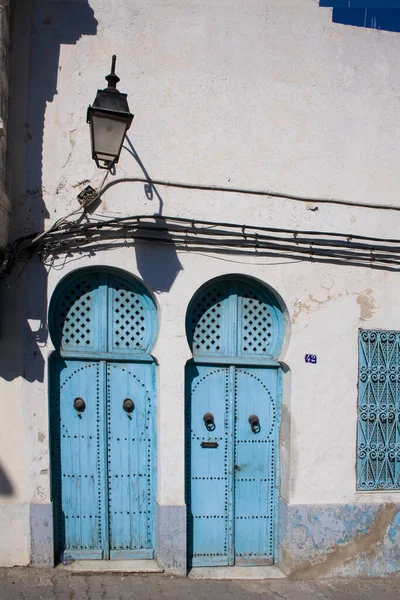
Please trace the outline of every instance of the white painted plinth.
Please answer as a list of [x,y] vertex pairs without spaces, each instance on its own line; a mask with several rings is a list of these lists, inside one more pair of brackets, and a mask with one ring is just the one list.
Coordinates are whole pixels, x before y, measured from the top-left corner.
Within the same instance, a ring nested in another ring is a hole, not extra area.
[[73,572],[90,573],[118,572],[129,573],[163,573],[163,569],[159,567],[156,560],[106,560],[102,561],[96,560],[78,560],[67,566],[61,564],[57,566],[57,569]]
[[252,579],[256,580],[265,579],[279,579],[286,578],[285,574],[276,566],[265,566],[243,567],[229,566],[231,567],[197,567],[191,569],[188,575],[190,578],[199,579]]

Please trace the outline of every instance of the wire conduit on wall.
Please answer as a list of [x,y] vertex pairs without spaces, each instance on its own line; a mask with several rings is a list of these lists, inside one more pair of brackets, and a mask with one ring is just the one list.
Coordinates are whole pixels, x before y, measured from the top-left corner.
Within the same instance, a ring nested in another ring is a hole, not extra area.
[[[390,270],[400,270],[400,239],[393,239],[342,233],[277,228],[167,216],[141,215],[107,219],[96,214],[97,220],[91,220],[87,212],[87,206],[83,205],[51,225],[46,231],[19,238],[6,249],[0,269],[0,280],[8,276],[18,258],[28,260],[37,253],[44,261],[64,254],[85,251],[90,252],[114,248],[122,245],[140,243],[154,243],[174,245],[178,251],[190,250],[200,252],[284,257],[290,259],[337,263]],[[400,211],[400,206],[358,202],[329,198],[306,197],[278,192],[221,186],[194,184],[144,178],[117,178],[105,184],[106,176],[100,187],[91,200],[99,200],[108,189],[120,183],[142,183],[152,186],[162,186],[176,188],[281,198],[301,202],[334,204],[368,209]],[[69,219],[82,212],[74,221]]]

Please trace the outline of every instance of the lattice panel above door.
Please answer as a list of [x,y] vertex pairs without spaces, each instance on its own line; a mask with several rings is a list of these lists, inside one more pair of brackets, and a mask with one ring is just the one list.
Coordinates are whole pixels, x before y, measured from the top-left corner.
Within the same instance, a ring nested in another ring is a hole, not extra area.
[[142,296],[129,281],[114,277],[111,283],[110,289],[111,301],[112,323],[110,330],[110,349],[115,350],[131,350],[140,351],[142,347],[146,344],[149,332],[149,320],[147,316],[147,310]]
[[157,331],[157,314],[154,302],[144,287],[136,280],[120,273],[116,270],[109,271],[103,268],[96,270],[86,269],[72,275],[60,284],[53,296],[50,308],[50,331],[55,348],[63,352],[82,354],[95,353],[97,358],[102,353],[111,353],[130,354],[145,353],[149,354],[154,343]]
[[377,330],[361,330],[359,334],[358,427],[357,456],[357,488],[361,490],[400,489],[400,332]]
[[210,287],[202,294],[201,294],[193,305],[189,319],[188,325],[188,329],[189,338],[193,347],[193,354],[205,353],[223,356],[228,352],[228,341],[226,338],[227,329],[224,322],[228,314],[228,308],[227,304],[229,296],[229,290],[226,282],[220,282],[215,285]]
[[81,351],[94,350],[96,346],[96,307],[98,303],[99,289],[98,277],[94,274],[79,277],[71,284],[59,300],[53,314],[54,319],[53,324],[53,334],[55,346],[61,347],[67,350],[74,350]]
[[242,282],[239,284],[238,297],[238,301],[239,307],[238,314],[240,326],[238,329],[239,343],[239,355],[268,356],[270,352],[271,343],[273,339],[273,333],[274,321],[271,307],[266,303],[265,298],[254,286]]
[[257,358],[278,356],[282,343],[284,330],[282,313],[274,299],[268,294],[267,290],[249,278],[243,277],[236,279],[222,279],[209,285],[198,292],[190,304],[187,319],[187,336],[194,356],[235,357],[250,357]]

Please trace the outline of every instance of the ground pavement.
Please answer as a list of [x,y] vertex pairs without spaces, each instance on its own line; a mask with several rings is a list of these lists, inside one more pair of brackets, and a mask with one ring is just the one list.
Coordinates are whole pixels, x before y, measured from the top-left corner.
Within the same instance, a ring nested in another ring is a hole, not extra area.
[[306,581],[297,581],[288,579],[268,580],[195,580],[188,578],[179,578],[164,574],[139,575],[135,574],[89,574],[85,575],[46,569],[20,568],[4,569],[0,570],[0,600],[37,600],[41,599],[70,600],[203,600],[211,599],[220,600],[368,600],[400,600],[400,579],[337,579]]

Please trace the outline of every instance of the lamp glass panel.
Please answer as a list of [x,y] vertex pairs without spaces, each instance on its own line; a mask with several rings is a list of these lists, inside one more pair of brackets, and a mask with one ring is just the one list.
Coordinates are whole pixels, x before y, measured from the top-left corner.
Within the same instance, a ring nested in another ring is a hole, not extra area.
[[126,126],[126,122],[115,117],[93,113],[92,116],[92,128],[94,152],[97,156],[102,155],[106,155],[108,161],[111,157],[117,157],[125,134]]
[[111,162],[113,161],[115,157],[108,154],[96,153],[97,160],[100,162],[102,161],[107,162]]

